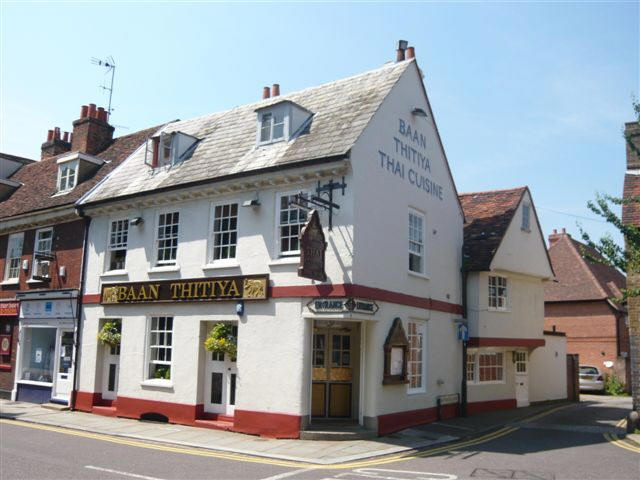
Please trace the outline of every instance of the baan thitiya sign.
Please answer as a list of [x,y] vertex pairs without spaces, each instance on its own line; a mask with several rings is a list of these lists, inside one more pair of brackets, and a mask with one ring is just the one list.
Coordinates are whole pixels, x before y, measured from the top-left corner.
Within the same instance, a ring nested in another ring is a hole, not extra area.
[[268,297],[269,275],[249,275],[247,276],[235,276],[140,282],[132,282],[108,284],[103,284],[101,294],[101,304],[124,304],[170,302],[198,302],[236,300],[263,300]]

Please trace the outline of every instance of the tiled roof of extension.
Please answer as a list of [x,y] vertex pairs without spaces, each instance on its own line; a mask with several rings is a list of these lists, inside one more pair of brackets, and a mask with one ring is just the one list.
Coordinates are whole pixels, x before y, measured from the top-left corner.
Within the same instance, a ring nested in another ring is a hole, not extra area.
[[459,198],[465,215],[464,236],[464,253],[463,264],[468,271],[488,271],[495,254],[499,247],[514,214],[527,188],[526,186],[511,189],[459,194]]
[[[145,154],[144,148],[130,158],[94,192],[82,202],[88,204],[128,197],[144,193],[216,180],[252,172],[316,160],[338,158],[346,156],[384,99],[403,73],[410,67],[416,68],[414,59],[400,62],[387,64],[375,70],[329,83],[189,120],[172,122],[165,127],[166,132],[179,131],[201,139],[190,158],[169,168],[152,169],[144,166]],[[308,131],[290,140],[256,146],[257,109],[283,101],[290,101],[314,113]]]
[[57,185],[57,159],[70,153],[68,152],[36,162],[24,165],[10,179],[23,183],[12,195],[0,204],[0,219],[6,219],[22,214],[38,212],[49,208],[72,205],[93,187],[133,152],[162,126],[157,126],[114,139],[110,146],[95,156],[110,163],[103,164],[92,177],[80,183],[67,194],[56,195]]
[[556,281],[546,282],[545,287],[545,301],[550,302],[596,300],[602,300],[621,296],[621,291],[625,286],[626,280],[624,275],[614,268],[599,262],[583,258],[584,252],[594,258],[601,258],[599,254],[589,247],[580,242],[573,239],[569,234],[564,233],[551,236],[551,245],[549,249],[549,253],[556,276]]

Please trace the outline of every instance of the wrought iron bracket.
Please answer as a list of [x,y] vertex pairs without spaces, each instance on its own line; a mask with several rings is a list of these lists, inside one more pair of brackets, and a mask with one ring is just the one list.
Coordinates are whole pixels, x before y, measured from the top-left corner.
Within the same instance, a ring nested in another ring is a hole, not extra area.
[[[323,185],[318,181],[315,193],[317,194],[309,197],[300,192],[294,196],[294,199],[289,202],[289,205],[293,205],[308,211],[314,209],[308,205],[311,205],[319,208],[328,211],[328,227],[330,232],[332,229],[333,209],[340,209],[339,205],[333,201],[333,194],[334,190],[341,190],[343,197],[347,186],[343,175],[341,182],[336,182],[332,179],[327,183]],[[321,197],[322,194],[327,197],[326,199]]]

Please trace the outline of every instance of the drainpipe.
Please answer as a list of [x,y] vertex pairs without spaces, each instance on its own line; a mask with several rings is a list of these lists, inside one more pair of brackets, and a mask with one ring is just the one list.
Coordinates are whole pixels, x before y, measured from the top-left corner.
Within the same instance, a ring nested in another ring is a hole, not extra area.
[[[461,402],[460,413],[462,417],[467,417],[467,385],[466,381],[467,373],[467,364],[466,360],[467,352],[467,341],[462,341],[462,370],[461,393]],[[468,272],[463,265],[461,272],[462,282],[462,300],[463,318],[468,321],[467,314],[467,286]],[[463,263],[464,261],[464,251],[463,253]]]
[[77,209],[77,213],[84,219],[84,235],[83,242],[82,259],[80,267],[80,281],[77,305],[77,325],[74,342],[75,348],[75,353],[72,384],[72,393],[70,401],[70,407],[71,411],[75,411],[76,398],[78,389],[77,388],[78,368],[80,348],[80,339],[82,324],[82,313],[83,297],[85,289],[85,268],[87,260],[87,254],[88,252],[87,245],[89,229],[91,218],[85,216],[82,210]]

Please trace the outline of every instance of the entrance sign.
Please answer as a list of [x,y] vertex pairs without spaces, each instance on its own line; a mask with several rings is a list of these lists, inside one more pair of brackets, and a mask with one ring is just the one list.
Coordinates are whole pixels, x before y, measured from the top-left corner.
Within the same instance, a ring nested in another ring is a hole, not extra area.
[[101,294],[101,304],[128,304],[174,302],[195,302],[241,300],[265,300],[268,296],[269,275],[249,275],[176,280],[137,282],[130,282],[111,284],[103,284]]
[[341,298],[318,298],[310,301],[307,306],[312,313],[353,313],[373,315],[377,312],[379,308],[375,301],[353,298],[339,299]]
[[0,302],[0,316],[17,316],[19,311],[19,302],[16,301],[12,302]]
[[309,216],[309,219],[303,228],[300,235],[300,265],[298,269],[298,276],[319,281],[326,281],[327,277],[325,271],[325,253],[327,246],[317,210],[312,210]]

